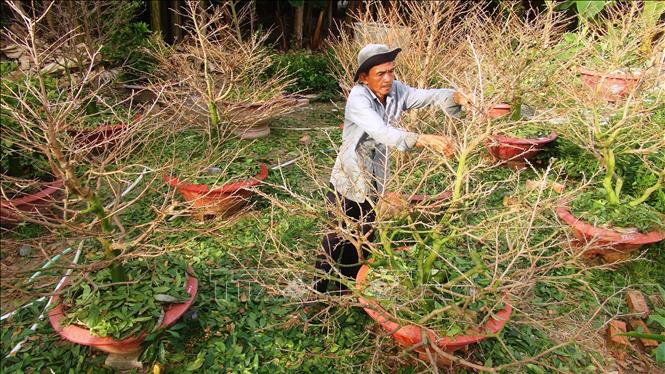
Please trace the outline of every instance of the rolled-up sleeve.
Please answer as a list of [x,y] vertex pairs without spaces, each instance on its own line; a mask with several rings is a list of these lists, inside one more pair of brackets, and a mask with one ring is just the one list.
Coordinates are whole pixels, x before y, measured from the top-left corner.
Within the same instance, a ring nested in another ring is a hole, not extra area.
[[383,119],[372,107],[371,98],[358,95],[348,97],[345,114],[346,120],[355,124],[369,135],[375,141],[384,145],[394,147],[401,151],[404,151],[414,147],[418,137],[418,134],[395,128],[386,125]]
[[405,84],[400,83],[405,98],[404,103],[404,110],[419,108],[431,105],[436,105],[450,114],[455,114],[459,112],[461,108],[454,100],[453,96],[456,90],[452,89],[420,89],[411,87]]

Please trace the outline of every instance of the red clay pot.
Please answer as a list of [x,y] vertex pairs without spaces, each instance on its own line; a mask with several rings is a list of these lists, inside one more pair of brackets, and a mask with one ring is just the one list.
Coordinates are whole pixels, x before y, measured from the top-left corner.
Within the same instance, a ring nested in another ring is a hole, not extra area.
[[295,97],[279,97],[271,101],[255,103],[222,102],[221,105],[225,107],[225,118],[236,126],[233,131],[234,135],[238,136],[240,139],[247,140],[265,137],[270,134],[270,129],[268,125],[268,118],[255,122],[255,118],[260,117],[271,108],[275,106],[284,107],[296,107],[308,105],[309,100]]
[[[424,329],[429,340],[435,342],[442,351],[449,352],[453,352],[472,344],[477,343],[487,338],[487,335],[496,334],[503,328],[509,319],[512,312],[512,306],[507,303],[505,308],[496,313],[496,317],[488,320],[485,325],[476,330],[467,332],[468,335],[461,335],[450,337],[445,336],[441,337],[433,330],[414,325],[405,325],[401,326],[393,320],[397,319],[391,315],[376,302],[359,297],[359,301],[363,308],[370,317],[381,325],[381,326],[387,333],[391,333],[397,343],[407,348],[420,344],[422,340],[422,333]],[[360,269],[356,278],[356,284],[358,288],[362,288],[365,284],[369,266],[363,265]],[[426,352],[421,347],[414,350],[420,353]],[[438,358],[438,362],[445,361]]]
[[205,215],[228,215],[232,214],[245,205],[252,192],[246,189],[255,186],[267,177],[268,171],[266,164],[261,164],[261,169],[259,173],[250,179],[225,185],[220,188],[211,190],[206,184],[192,184],[181,182],[177,177],[172,177],[164,176],[165,181],[170,185],[175,187],[183,196],[188,201],[192,202],[194,207],[197,211],[195,215],[199,220],[203,220]]
[[[123,132],[127,129],[127,125],[123,123],[120,124],[99,126],[95,128],[87,129],[71,129],[66,131],[73,137],[74,143],[81,147],[90,147],[94,149],[105,146],[112,146],[116,144]],[[141,113],[134,115],[133,122],[138,121],[141,117]]]
[[531,159],[549,143],[553,142],[557,137],[557,133],[553,131],[548,136],[534,139],[516,138],[500,134],[492,136],[486,142],[486,146],[493,157],[498,160],[506,163],[510,166],[525,166],[527,160]]
[[440,207],[443,203],[451,198],[452,194],[452,190],[447,190],[437,195],[416,194],[409,196],[408,201],[409,205],[420,205],[425,202],[431,203],[423,208],[431,208]]
[[624,97],[634,90],[639,78],[638,76],[630,73],[609,73],[605,74],[585,68],[581,68],[579,69],[583,83],[590,88],[596,93],[609,102],[614,102]]
[[557,216],[571,227],[573,234],[577,239],[577,244],[584,245],[588,243],[592,243],[589,249],[585,252],[585,256],[601,255],[605,259],[610,261],[621,259],[644,245],[654,243],[665,240],[665,231],[660,232],[638,233],[624,233],[608,228],[597,227],[575,217],[570,211],[568,207],[562,206],[556,209]]
[[502,103],[500,103],[495,105],[490,109],[488,113],[488,117],[493,119],[505,116],[510,114],[512,109],[510,104]]
[[[107,353],[126,354],[140,351],[142,342],[148,334],[145,332],[138,336],[126,338],[120,341],[110,337],[99,337],[92,335],[88,329],[74,325],[61,326],[64,315],[61,304],[59,302],[59,296],[58,291],[53,297],[53,302],[55,306],[48,314],[51,325],[63,339],[80,345],[91,346]],[[190,298],[185,303],[177,304],[171,304],[165,309],[164,318],[159,328],[165,328],[170,326],[176,322],[189,308],[195,299],[198,288],[198,279],[188,274],[187,280],[186,291],[190,294]]]
[[62,189],[64,182],[60,179],[50,183],[43,189],[33,194],[29,194],[21,197],[7,200],[0,198],[0,223],[5,224],[12,224],[22,221],[21,213],[26,214],[48,215],[53,205],[57,200],[54,194]]

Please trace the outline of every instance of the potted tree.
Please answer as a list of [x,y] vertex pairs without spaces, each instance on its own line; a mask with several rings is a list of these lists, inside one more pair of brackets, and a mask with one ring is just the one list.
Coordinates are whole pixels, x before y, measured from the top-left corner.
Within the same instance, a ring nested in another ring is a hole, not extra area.
[[533,163],[535,155],[558,138],[556,130],[548,120],[552,113],[551,107],[556,103],[558,83],[571,76],[570,69],[574,64],[574,56],[560,63],[551,62],[561,52],[554,47],[565,29],[565,19],[554,10],[553,4],[549,4],[545,10],[532,20],[526,21],[514,12],[495,16],[477,15],[471,17],[464,27],[469,37],[463,51],[469,61],[479,60],[472,72],[456,72],[462,76],[470,73],[486,82],[482,90],[476,90],[477,106],[476,115],[484,117],[496,131],[486,144],[487,149],[494,158],[506,166],[524,167],[528,161]]
[[[600,179],[593,184],[589,190],[570,199],[557,209],[558,216],[571,227],[576,238],[583,243],[590,243],[587,254],[599,254],[609,261],[624,258],[631,252],[646,244],[662,241],[665,237],[663,184],[665,177],[665,159],[663,134],[665,130],[663,96],[656,91],[649,93],[649,88],[662,84],[662,78],[652,74],[651,70],[645,70],[642,84],[645,89],[639,96],[633,94],[627,97],[620,108],[613,108],[605,102],[578,90],[573,86],[569,86],[569,94],[577,104],[568,108],[570,113],[564,129],[568,139],[598,160]],[[662,60],[654,69],[662,72],[663,64]]]
[[[195,121],[209,118],[209,126],[221,137],[230,132],[242,139],[252,139],[269,135],[268,119],[291,112],[300,104],[298,100],[285,94],[286,90],[294,81],[287,73],[286,69],[270,70],[273,54],[265,45],[269,34],[258,31],[244,37],[239,30],[249,15],[249,6],[236,10],[234,1],[227,1],[218,6],[204,9],[194,2],[188,2],[184,10],[186,17],[192,22],[184,28],[192,41],[173,47],[159,42],[153,56],[158,62],[156,80],[169,89],[164,93],[168,99],[189,102],[181,109],[193,112]],[[231,23],[223,22],[230,19]]]
[[664,27],[659,20],[665,10],[665,6],[658,2],[645,2],[641,7],[639,3],[633,3],[627,8],[615,3],[605,6],[604,12],[593,18],[582,18],[582,26],[577,33],[567,33],[562,42],[570,49],[579,49],[584,55],[583,65],[579,69],[581,80],[594,94],[609,102],[616,102],[631,94],[638,86],[644,70],[657,63],[659,58],[662,59],[658,52],[662,52],[662,42],[654,47],[657,36],[663,32]]
[[[54,179],[45,155],[41,151],[26,148],[22,146],[25,135],[21,130],[21,126],[14,120],[12,112],[21,110],[20,105],[14,96],[19,95],[23,100],[35,103],[36,97],[28,95],[26,86],[35,85],[35,81],[21,80],[21,76],[17,70],[17,64],[12,62],[1,62],[2,78],[2,94],[0,98],[0,114],[2,141],[0,157],[0,162],[2,177],[0,203],[0,221],[4,225],[13,224],[25,219],[37,220],[41,216],[49,215],[55,206],[58,199],[58,193],[62,187],[62,180]],[[46,91],[55,92],[55,79],[48,77],[44,81]]]
[[[188,2],[184,10],[191,23],[185,29],[193,42],[174,46],[159,43],[154,55],[158,63],[153,90],[164,94],[169,102],[186,111],[194,110],[199,113],[193,117],[193,125],[189,130],[205,121],[207,137],[199,133],[188,134],[201,140],[189,151],[196,160],[204,162],[205,166],[199,169],[188,167],[170,171],[170,175],[163,177],[167,184],[176,188],[191,205],[197,218],[201,220],[207,215],[230,215],[246,204],[252,193],[250,188],[258,185],[269,174],[266,165],[256,163],[241,154],[252,144],[239,142],[236,138],[244,140],[268,135],[267,120],[277,115],[287,113],[295,108],[296,100],[284,97],[282,93],[291,82],[283,69],[266,78],[265,74],[270,65],[270,53],[264,46],[267,35],[256,33],[244,39],[239,32],[240,23],[247,14],[246,7],[236,14],[234,2],[225,2],[221,5],[210,9],[202,9],[197,2]],[[224,23],[223,19],[235,19],[233,24]]]
[[[20,148],[42,152],[56,177],[62,180],[64,199],[63,207],[57,216],[39,218],[45,225],[77,242],[85,260],[56,292],[49,304],[54,306],[48,313],[54,329],[65,339],[113,353],[139,353],[140,344],[147,334],[173,323],[193,302],[197,289],[197,280],[183,260],[175,256],[159,256],[167,250],[155,234],[166,217],[168,203],[155,210],[156,214],[142,224],[123,222],[122,212],[133,207],[138,198],[123,203],[120,188],[125,184],[125,175],[139,175],[128,159],[138,156],[132,151],[139,146],[154,147],[162,142],[156,137],[155,114],[149,111],[121,133],[123,147],[117,147],[95,159],[85,156],[94,144],[83,147],[65,132],[70,123],[79,123],[85,114],[78,108],[98,96],[105,86],[96,84],[99,71],[94,69],[97,51],[90,51],[91,61],[72,84],[59,88],[55,95],[46,89],[47,76],[41,72],[47,52],[55,50],[58,44],[38,43],[49,7],[35,8],[35,14],[27,14],[16,3],[9,3],[18,23],[7,34],[9,40],[27,52],[35,69],[22,72],[25,80],[34,80],[35,84],[26,86],[24,92],[8,92],[17,103],[17,108],[7,113],[21,132],[32,134],[19,139]],[[157,177],[146,168],[140,178],[146,178],[137,196],[149,194]],[[165,202],[170,201],[169,196],[164,194]],[[24,101],[26,95],[34,99]]]

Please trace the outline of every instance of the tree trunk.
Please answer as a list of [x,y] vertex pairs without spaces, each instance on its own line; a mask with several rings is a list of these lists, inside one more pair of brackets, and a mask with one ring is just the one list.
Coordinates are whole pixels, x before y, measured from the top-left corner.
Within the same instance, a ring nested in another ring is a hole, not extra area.
[[288,40],[286,32],[286,30],[281,13],[282,14],[280,7],[280,3],[278,0],[276,3],[275,17],[277,21],[278,25],[278,28],[280,32],[282,48],[284,50],[288,49]]
[[179,0],[170,0],[170,6],[172,14],[173,15],[171,24],[173,40],[175,42],[181,41],[182,37],[182,27],[181,29],[182,22],[182,18],[180,13]]
[[319,13],[316,25],[311,44],[311,50],[315,50],[319,49],[321,42],[321,31],[323,23],[324,16],[325,10],[328,8],[322,8]]
[[299,5],[301,6],[296,7],[294,11],[295,12],[294,23],[295,44],[295,48],[300,49],[302,48],[303,34],[303,25],[304,5]]
[[[312,8],[311,3],[305,2],[304,20],[303,33],[308,42],[308,46],[311,50],[312,44]],[[305,40],[303,40],[303,44],[305,44]]]
[[333,22],[334,16],[336,9],[336,0],[328,0],[328,9],[326,29],[326,37],[329,33],[333,26]]
[[162,27],[162,22],[160,8],[161,1],[157,0],[150,0],[150,24],[152,31],[159,35],[163,38]]

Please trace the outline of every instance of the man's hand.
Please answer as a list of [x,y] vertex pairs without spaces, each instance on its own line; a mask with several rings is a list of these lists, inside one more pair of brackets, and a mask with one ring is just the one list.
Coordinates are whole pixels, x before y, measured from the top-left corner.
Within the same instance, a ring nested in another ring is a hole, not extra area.
[[399,194],[395,192],[387,192],[381,196],[375,208],[377,216],[380,220],[396,218],[408,212],[408,201]]
[[456,91],[453,95],[453,101],[457,104],[461,106],[462,106],[465,111],[469,111],[469,109],[472,109],[475,105],[476,100],[473,94],[466,94],[459,91]]
[[436,151],[444,154],[448,157],[454,156],[454,144],[451,138],[443,136],[434,135],[420,134],[416,142],[416,147],[423,147],[430,148]]

